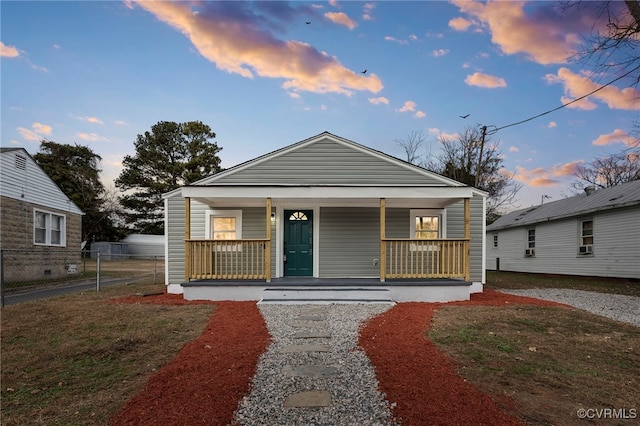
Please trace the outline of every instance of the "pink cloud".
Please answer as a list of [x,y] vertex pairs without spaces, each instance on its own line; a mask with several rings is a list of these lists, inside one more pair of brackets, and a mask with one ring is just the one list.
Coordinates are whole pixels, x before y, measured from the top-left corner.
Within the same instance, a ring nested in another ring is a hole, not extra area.
[[106,141],[107,139],[98,135],[99,134],[93,133],[77,133],[76,136],[80,139],[91,142]]
[[32,123],[32,127],[34,130],[36,132],[43,135],[50,135],[52,131],[52,127],[48,125],[37,122]]
[[363,8],[363,12],[362,19],[365,20],[370,21],[374,19],[372,15],[372,13],[375,8],[375,3],[365,3],[364,7]]
[[0,42],[0,57],[5,57],[10,58],[19,56],[19,52],[18,49],[12,46],[5,45],[4,43]]
[[519,166],[516,167],[515,179],[530,186],[537,187],[541,187],[554,186],[560,184],[560,178],[570,176],[574,176],[577,170],[578,166],[585,162],[582,160],[576,160],[568,163],[554,165],[547,169],[540,167],[533,169],[529,169]]
[[435,50],[432,52],[432,56],[437,57],[443,56],[449,53],[451,51],[447,49],[437,49],[439,50]]
[[346,13],[342,12],[328,12],[323,15],[332,22],[336,24],[345,26],[351,30],[353,30],[358,24],[350,18]]
[[33,122],[30,130],[23,127],[19,127],[16,129],[23,139],[30,141],[39,141],[45,138],[45,136],[49,136],[52,132],[52,127],[48,125],[37,122]]
[[400,112],[404,112],[415,111],[416,103],[413,101],[406,101],[401,108],[400,108],[395,111]]
[[597,139],[592,142],[593,145],[601,146],[614,144],[617,143],[622,143],[630,147],[638,142],[630,137],[628,133],[620,129],[615,129],[612,133],[600,135]]
[[557,127],[557,123],[553,121],[551,121],[549,122],[547,127],[550,128],[555,128]]
[[86,120],[91,123],[98,124],[103,124],[103,121],[95,117],[87,117],[87,119]]
[[35,132],[29,129],[22,127],[18,127],[16,130],[19,132],[23,139],[31,141],[38,141],[42,139],[42,137]]
[[408,45],[408,41],[406,40],[396,39],[395,37],[389,36],[385,36],[384,39],[386,41],[392,42],[404,45]]
[[449,21],[449,27],[455,30],[460,31],[465,31],[469,29],[473,24],[471,21],[461,17],[457,17],[452,19]]
[[466,76],[468,77],[464,80],[466,84],[470,86],[474,86],[486,88],[493,88],[506,87],[507,85],[504,79],[486,74],[476,72],[476,73]]
[[577,160],[570,162],[566,163],[552,166],[550,171],[553,176],[561,177],[562,176],[573,176],[577,171],[579,166],[585,162],[582,160]]
[[510,146],[508,150],[510,152],[518,152],[520,151],[518,147],[512,146]]
[[[638,99],[640,96],[640,92],[632,87],[621,89],[611,86],[607,86],[586,98],[567,106],[571,108],[590,110],[594,109],[598,106],[590,99],[596,99],[606,104],[611,109],[634,110],[640,110],[640,103]],[[558,83],[563,84],[565,94],[561,99],[564,104],[568,103],[603,86],[594,82],[586,76],[573,73],[568,69],[563,67],[558,70],[557,75],[549,74],[545,75],[545,79],[549,84]]]
[[219,69],[248,78],[259,77],[284,79],[283,89],[295,91],[308,91],[318,93],[340,93],[349,96],[356,91],[368,91],[377,94],[383,87],[381,80],[374,74],[365,76],[343,66],[336,58],[318,50],[308,44],[294,40],[286,41],[277,39],[267,30],[260,28],[268,18],[253,15],[248,2],[215,2],[198,4],[198,13],[194,13],[192,2],[158,2],[136,1],[137,5],[151,13],[159,19],[178,30],[188,37],[200,54],[216,65]]
[[557,6],[551,2],[532,3],[532,11],[528,11],[529,15],[525,15],[525,1],[493,1],[485,2],[462,0],[454,0],[453,2],[461,12],[471,18],[454,18],[449,22],[449,26],[460,31],[465,31],[473,27],[480,27],[491,32],[492,42],[499,46],[504,54],[523,54],[530,60],[542,64],[566,63],[568,58],[579,47],[581,40],[580,34],[588,32],[595,21],[593,15],[595,8],[582,7],[578,14],[572,15],[573,10],[565,11],[563,15],[557,11]]
[[376,98],[369,98],[368,101],[372,104],[378,105],[383,104],[389,104],[389,100],[385,97],[378,97]]
[[414,116],[417,118],[422,118],[426,117],[426,113],[425,113],[422,111],[417,111]]

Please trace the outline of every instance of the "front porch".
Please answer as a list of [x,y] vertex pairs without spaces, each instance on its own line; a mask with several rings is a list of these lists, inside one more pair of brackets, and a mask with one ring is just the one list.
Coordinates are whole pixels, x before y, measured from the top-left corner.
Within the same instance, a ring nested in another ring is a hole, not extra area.
[[[266,238],[254,239],[191,239],[191,199],[185,197],[185,281],[196,280],[264,280],[268,283],[274,278],[284,276],[282,264],[287,262],[287,254],[282,247],[281,241],[275,240],[276,254],[272,257],[272,229],[276,215],[272,210],[272,198],[266,198],[264,226]],[[379,282],[384,282],[388,279],[459,279],[470,281],[470,215],[469,198],[464,198],[464,207],[463,238],[388,238],[386,234],[386,199],[380,198],[379,203],[379,238],[377,242],[379,249],[378,256],[372,259],[373,266],[376,267]],[[307,245],[310,252],[319,252],[317,242]],[[312,267],[309,274],[302,274],[318,277],[318,267]],[[275,263],[275,275],[272,270],[272,263]],[[312,236],[318,230],[312,230]]]
[[382,283],[376,278],[323,278],[301,277],[273,278],[269,284],[263,279],[243,280],[227,279],[213,280],[205,279],[188,281],[182,284],[185,300],[256,300],[260,303],[302,303],[306,304],[335,303],[390,303],[414,301],[431,302],[445,302],[453,300],[469,300],[471,283],[460,279],[390,279]]

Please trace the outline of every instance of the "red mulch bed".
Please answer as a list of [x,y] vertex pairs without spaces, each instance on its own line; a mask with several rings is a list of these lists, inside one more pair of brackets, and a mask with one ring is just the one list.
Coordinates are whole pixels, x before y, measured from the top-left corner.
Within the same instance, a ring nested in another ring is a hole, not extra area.
[[[267,348],[270,338],[264,321],[255,302],[216,302],[217,309],[210,319],[206,329],[198,339],[184,347],[175,359],[151,377],[145,389],[126,403],[120,412],[111,419],[112,425],[227,425],[231,423],[239,401],[249,392],[251,379],[255,373],[259,357]],[[359,343],[373,364],[382,390],[390,402],[395,403],[393,410],[396,419],[404,425],[523,425],[520,420],[502,411],[499,406],[513,407],[514,403],[507,399],[495,401],[457,375],[453,361],[438,350],[426,336],[436,309],[446,304],[436,303],[400,303],[390,310],[370,320],[362,329]],[[482,293],[473,295],[470,301],[448,303],[456,305],[481,305],[504,306],[509,304],[552,305],[556,303],[486,290]],[[134,296],[114,301],[118,303],[153,303],[179,305],[213,303],[204,301],[185,301],[181,295],[164,294],[146,297]]]
[[[144,390],[125,403],[121,411],[111,419],[111,425],[195,425],[199,424],[214,425],[228,425],[233,419],[238,402],[249,392],[251,379],[255,374],[259,357],[266,349],[270,341],[270,335],[255,302],[216,302],[217,308],[211,317],[202,335],[194,341],[184,346],[175,359],[150,378]],[[191,302],[183,300],[181,295],[167,295],[124,298],[116,302],[125,303],[196,304],[211,304],[211,302]]]
[[[456,374],[456,366],[448,356],[439,351],[426,335],[436,309],[446,304],[436,303],[400,303],[390,310],[370,320],[361,331],[359,343],[374,366],[381,390],[385,393],[389,402],[397,404],[393,410],[395,417],[404,425],[523,425],[520,420],[507,414],[498,407],[497,402],[504,406],[513,407],[513,402],[507,399],[495,401]],[[510,295],[488,290],[471,296],[471,301],[453,302],[446,305],[481,305],[504,306],[510,304],[559,305],[555,303],[530,298]]]

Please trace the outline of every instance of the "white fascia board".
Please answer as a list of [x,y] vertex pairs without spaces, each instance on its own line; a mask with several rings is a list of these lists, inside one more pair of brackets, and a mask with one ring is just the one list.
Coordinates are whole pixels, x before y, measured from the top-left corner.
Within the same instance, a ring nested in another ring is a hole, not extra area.
[[317,199],[328,198],[336,199],[343,198],[353,199],[366,198],[469,198],[473,196],[473,187],[429,187],[407,186],[271,186],[209,186],[207,187],[182,187],[182,196],[193,198],[259,198],[263,199],[267,197],[276,198],[313,198]]

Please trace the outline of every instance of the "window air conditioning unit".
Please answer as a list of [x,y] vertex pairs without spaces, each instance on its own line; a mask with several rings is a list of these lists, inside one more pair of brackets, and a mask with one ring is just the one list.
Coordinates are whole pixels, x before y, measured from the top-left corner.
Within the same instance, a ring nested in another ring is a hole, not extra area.
[[535,254],[535,249],[531,248],[525,250],[525,257],[533,257]]
[[585,245],[579,247],[579,252],[581,255],[592,254],[592,245]]

